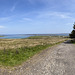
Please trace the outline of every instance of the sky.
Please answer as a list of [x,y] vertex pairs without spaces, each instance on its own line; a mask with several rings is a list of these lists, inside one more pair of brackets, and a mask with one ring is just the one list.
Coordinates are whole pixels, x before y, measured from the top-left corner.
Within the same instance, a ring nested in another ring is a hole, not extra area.
[[49,34],[53,33],[51,34],[55,33],[53,34],[58,33],[70,33],[72,31],[74,22],[75,22],[75,0],[0,0],[0,34]]

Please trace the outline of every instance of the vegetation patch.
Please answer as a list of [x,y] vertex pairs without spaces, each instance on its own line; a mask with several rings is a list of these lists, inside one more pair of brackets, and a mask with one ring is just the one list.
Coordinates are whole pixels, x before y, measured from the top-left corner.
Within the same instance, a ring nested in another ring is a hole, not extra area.
[[0,66],[10,67],[17,66],[21,64],[31,57],[37,53],[41,52],[40,51],[45,49],[56,44],[63,42],[69,38],[58,37],[44,36],[36,36],[34,37],[30,37],[30,39],[26,38],[28,39],[0,39]]
[[[51,46],[56,45],[54,44],[46,44],[44,45],[38,45],[34,47],[26,47],[18,48],[14,50],[12,49],[7,50],[3,49],[5,50],[0,50],[0,65],[7,66],[7,67],[10,66],[11,67],[16,66],[21,64],[28,59],[34,55],[42,50],[43,50]],[[61,43],[59,42],[55,44]]]
[[44,39],[51,38],[51,36],[30,36],[32,37],[28,37],[28,39]]
[[0,51],[0,65],[7,66],[14,66],[19,65],[24,61],[25,61],[32,56],[42,50],[48,48],[46,47],[53,46],[48,44],[46,45],[38,45],[34,47],[26,47],[18,48],[14,50],[10,49],[9,50],[5,50],[5,49]]
[[56,38],[62,38],[62,36],[32,36],[27,38],[28,39],[45,39]]
[[49,44],[53,44],[58,42],[67,40],[68,38],[61,37],[57,36],[58,37],[52,36],[34,36],[24,39],[0,39],[0,50],[3,50],[4,48],[7,49],[13,49],[13,50],[18,48],[25,47],[33,47],[37,45]]

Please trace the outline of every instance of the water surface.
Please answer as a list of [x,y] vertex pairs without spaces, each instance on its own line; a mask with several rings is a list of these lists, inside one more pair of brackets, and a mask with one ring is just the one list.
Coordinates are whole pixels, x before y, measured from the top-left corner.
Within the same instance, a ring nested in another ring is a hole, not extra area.
[[14,35],[10,34],[12,35],[0,35],[0,36],[4,36],[2,37],[0,37],[0,39],[20,39],[27,38],[31,36],[68,36],[70,34],[12,34]]

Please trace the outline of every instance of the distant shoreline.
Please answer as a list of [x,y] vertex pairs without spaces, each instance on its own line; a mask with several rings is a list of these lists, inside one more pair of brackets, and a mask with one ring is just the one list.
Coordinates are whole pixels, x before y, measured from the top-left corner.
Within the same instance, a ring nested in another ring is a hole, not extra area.
[[4,37],[5,36],[0,36],[0,37]]
[[62,34],[12,34],[6,35],[8,34],[4,35],[0,35],[0,39],[20,39],[27,38],[33,36],[65,36],[66,37],[70,35],[68,34],[64,34],[66,33]]

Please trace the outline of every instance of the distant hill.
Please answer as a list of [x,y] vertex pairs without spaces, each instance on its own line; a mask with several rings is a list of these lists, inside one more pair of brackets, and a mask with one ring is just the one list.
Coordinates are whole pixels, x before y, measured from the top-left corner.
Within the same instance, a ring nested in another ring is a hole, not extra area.
[[27,35],[39,36],[69,36],[69,33],[61,33],[57,34],[29,34]]

